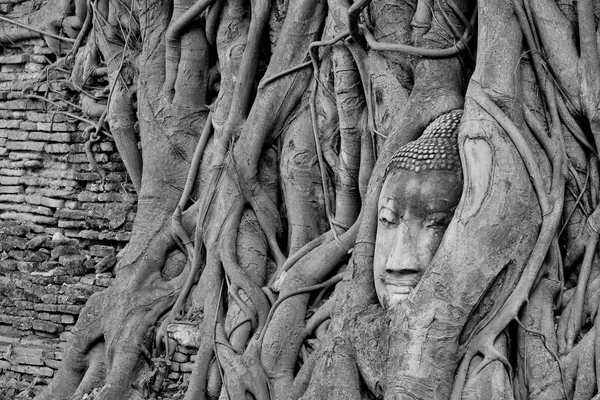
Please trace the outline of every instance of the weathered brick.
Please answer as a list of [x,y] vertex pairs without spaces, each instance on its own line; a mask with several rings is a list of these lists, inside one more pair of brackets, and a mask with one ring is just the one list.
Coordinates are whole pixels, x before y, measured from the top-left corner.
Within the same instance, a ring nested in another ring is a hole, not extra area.
[[123,195],[120,193],[112,193],[109,192],[105,193],[100,193],[98,196],[98,201],[105,202],[121,202],[125,200]]
[[29,132],[18,130],[8,130],[6,136],[7,142],[5,143],[5,147],[9,142],[10,141],[24,141],[28,140],[29,136]]
[[37,123],[29,121],[22,121],[20,124],[20,129],[26,131],[33,131],[37,130]]
[[42,180],[42,178],[35,176],[29,176],[25,175],[27,176],[20,177],[19,182],[25,185],[30,186],[39,186],[44,184]]
[[0,196],[0,202],[10,202],[21,203],[25,201],[25,196],[21,194],[16,194],[18,195],[12,194],[3,194],[1,195]]
[[25,256],[24,261],[34,263],[36,268],[42,263],[46,261],[50,258],[49,255],[41,251],[36,252],[30,251],[28,251]]
[[101,273],[110,270],[117,262],[117,257],[114,255],[108,255],[103,258],[95,265],[94,266],[96,273]]
[[55,370],[57,370],[60,366],[61,361],[46,359],[48,358],[44,359],[44,365]]
[[11,186],[17,185],[20,183],[21,183],[19,178],[17,177],[10,177],[0,176],[0,185],[7,185]]
[[23,160],[16,161],[4,159],[5,160],[0,160],[0,167],[3,168],[23,168],[25,161]]
[[112,255],[114,255],[115,251],[113,247],[112,246],[100,245],[94,245],[90,247],[90,255],[94,256],[101,257]]
[[30,204],[41,205],[48,207],[55,208],[61,208],[64,206],[65,200],[61,199],[56,199],[44,196],[38,195],[26,195],[25,201]]
[[85,221],[81,221],[65,220],[60,219],[58,222],[58,227],[60,228],[73,229],[83,229],[89,227],[89,223]]
[[16,54],[18,55],[4,56],[0,57],[0,64],[20,64],[29,62],[31,59],[29,54]]
[[34,62],[30,62],[25,64],[25,71],[28,72],[38,72],[42,71],[45,67],[44,65]]
[[110,172],[109,174],[108,172],[106,179],[109,181],[119,182],[124,181],[127,179],[127,176],[125,172]]
[[112,142],[103,142],[99,144],[100,150],[106,152],[111,152],[115,151],[115,149]]
[[34,206],[23,204],[4,203],[0,203],[0,210],[15,211],[23,213],[30,213],[51,216],[54,214],[53,211],[46,207],[38,206]]
[[59,259],[59,257],[69,255],[79,254],[81,251],[79,247],[75,245],[60,245],[56,247],[51,251],[51,255],[52,259]]
[[192,362],[185,362],[180,365],[180,371],[183,372],[188,373],[192,372],[194,363]]
[[[65,133],[66,132],[75,131],[76,127],[71,124],[64,122],[38,122],[37,125],[38,130],[42,131],[51,132],[61,132]],[[69,139],[71,137],[69,134]]]
[[79,315],[80,312],[83,305],[82,305],[61,304],[57,306],[57,312],[68,314]]
[[11,150],[19,150],[30,151],[41,152],[44,148],[44,142],[17,141],[8,140],[6,143],[6,149]]
[[69,179],[73,179],[75,175],[75,171],[65,170],[58,170],[46,168],[44,168],[40,173],[39,175],[45,178],[58,179],[63,179],[61,178]]
[[71,165],[68,163],[61,161],[57,161],[57,160],[53,158],[51,159],[45,159],[43,162],[44,169],[51,169],[64,171],[65,170],[71,169]]
[[[23,260],[25,256],[25,252],[23,250],[11,249],[8,253],[9,257],[13,258],[17,260],[21,261]],[[18,265],[22,263],[17,263],[17,268],[20,269],[20,265]],[[25,272],[29,272],[31,271],[27,271]]]
[[35,54],[39,54],[48,55],[53,54],[53,51],[51,49],[44,45],[37,45],[33,47],[33,53]]
[[96,172],[90,172],[86,173],[80,172],[78,172],[74,174],[73,179],[80,181],[97,181],[101,179],[101,175]]
[[57,211],[56,210],[55,216],[58,218],[62,219],[81,220],[85,219],[87,215],[87,213],[81,210],[77,210],[64,208]]
[[180,379],[181,375],[179,372],[172,372],[172,371],[167,374],[167,379],[171,380],[176,381]]
[[[52,113],[46,113],[28,112],[26,118],[27,120],[35,122],[63,122],[67,121],[67,117],[65,115]],[[36,55],[32,57],[37,57]]]
[[[28,318],[16,317],[8,317],[12,319],[11,323],[13,327],[19,330],[28,330],[32,329],[32,320]],[[2,315],[0,315],[1,319]]]
[[0,248],[2,251],[6,251],[14,249],[23,249],[26,247],[27,239],[21,237],[9,236],[0,242]]
[[17,264],[17,269],[22,272],[26,273],[30,273],[34,271],[35,267],[34,263],[23,261],[19,261]]
[[54,370],[50,368],[42,366],[33,366],[25,365],[23,366],[19,365],[17,366],[11,366],[10,370],[15,371],[21,373],[29,374],[40,377],[52,377],[54,374]]
[[38,160],[43,158],[43,155],[38,152],[19,152],[12,151],[9,155],[9,159],[14,160]]
[[60,315],[60,323],[63,324],[74,324],[75,322],[75,317],[72,315]]
[[101,240],[107,240],[122,241],[126,242],[130,240],[131,234],[130,232],[115,232],[105,231],[107,232],[102,232],[98,235],[98,239]]
[[[0,109],[15,110],[23,110],[28,109],[26,100],[10,100],[12,101],[0,102]],[[3,81],[15,79],[13,74],[8,74],[0,73],[0,80]]]
[[68,153],[72,151],[71,145],[64,143],[57,143],[55,144],[49,144],[44,146],[44,150],[48,153],[54,154],[59,153]]
[[[27,117],[27,113],[23,111],[0,110],[0,118],[3,119],[26,119]],[[0,138],[2,133],[0,130]]]
[[64,327],[60,324],[42,320],[34,320],[32,323],[32,328],[37,331],[41,331],[51,333],[59,333],[63,331]]
[[184,363],[188,361],[189,361],[189,356],[186,355],[179,352],[175,352],[172,357],[172,360],[178,363]]
[[41,188],[40,193],[44,196],[50,198],[55,198],[54,200],[70,199],[75,198],[76,194],[75,190],[71,189],[59,189]]
[[32,222],[42,224],[47,224],[49,225],[54,224],[58,221],[56,218],[44,216],[36,215],[25,213],[10,212],[0,213],[0,218],[5,219],[9,219],[27,222]]
[[109,287],[113,280],[112,278],[105,278],[101,279],[97,279],[96,281],[96,285],[104,287]]
[[78,233],[78,237],[83,238],[81,239],[98,240],[99,238],[100,232],[93,230],[88,230],[90,229],[86,230],[83,230]]
[[42,302],[46,304],[56,304],[57,302],[57,295],[55,294],[45,294],[41,296],[41,298]]
[[67,132],[55,132],[51,133],[43,132],[30,132],[29,136],[29,140],[39,141],[58,142],[70,143],[71,139],[71,134]]
[[36,168],[40,168],[44,165],[43,164],[41,161],[37,160],[27,160],[29,161],[24,161],[23,166],[26,168],[32,169]]
[[[66,159],[68,162],[73,163],[87,164],[89,161],[87,155],[83,152],[77,152],[76,153],[74,149],[74,153],[68,155]],[[105,163],[109,161],[109,157],[103,153],[94,153],[94,159],[99,163]]]
[[0,120],[0,128],[17,129],[19,128],[20,122],[21,121],[15,120]]
[[43,350],[38,348],[31,348],[18,346],[14,346],[12,350],[12,355],[11,360],[16,363],[19,364],[37,365],[38,366],[44,365],[42,360],[43,356]]
[[0,260],[0,271],[6,272],[11,271],[16,271],[17,269],[17,265],[18,261],[16,260]]
[[81,206],[86,212],[87,216],[91,218],[97,218],[101,219],[104,218],[106,210],[106,206],[105,204],[97,203],[82,203]]
[[21,169],[11,169],[3,168],[1,169],[0,170],[0,175],[7,176],[21,176],[25,174],[25,170]]
[[83,191],[78,194],[77,199],[80,202],[93,202],[98,201],[98,194],[91,192]]
[[72,254],[70,255],[66,255],[60,256],[58,262],[66,269],[68,273],[72,275],[76,275],[76,276],[85,274],[86,270],[84,263],[87,260],[85,255]]

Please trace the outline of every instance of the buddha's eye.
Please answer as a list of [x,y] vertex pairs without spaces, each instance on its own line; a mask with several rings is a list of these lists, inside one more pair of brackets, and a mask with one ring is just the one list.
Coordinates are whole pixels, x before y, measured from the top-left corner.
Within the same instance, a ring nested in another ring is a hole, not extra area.
[[449,224],[452,218],[452,214],[445,212],[437,212],[428,215],[425,221],[425,226],[429,228],[436,229],[446,229]]
[[395,212],[387,208],[384,207],[380,209],[379,214],[379,221],[382,225],[384,228],[388,228],[388,229],[392,228],[396,226],[398,222],[398,218]]

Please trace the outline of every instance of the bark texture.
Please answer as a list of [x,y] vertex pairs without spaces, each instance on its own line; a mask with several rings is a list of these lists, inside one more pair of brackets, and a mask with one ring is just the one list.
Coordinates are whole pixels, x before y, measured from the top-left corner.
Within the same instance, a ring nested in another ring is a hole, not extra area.
[[[95,399],[141,399],[159,395],[160,384],[155,384],[174,348],[166,333],[169,324],[179,321],[197,326],[202,339],[185,399],[514,399],[592,398],[597,394],[596,341],[599,278],[597,256],[599,221],[598,115],[600,72],[597,37],[597,2],[466,0],[204,0],[188,1],[84,0],[60,3],[66,18],[51,18],[42,34],[60,57],[51,69],[69,70],[83,109],[91,119],[90,140],[102,130],[111,133],[138,194],[138,210],[130,242],[120,256],[114,286],[90,298],[77,323],[60,370],[40,400],[79,399],[92,392]],[[372,271],[377,222],[377,204],[387,163],[398,148],[419,137],[431,121],[454,109],[464,109],[458,137],[465,184],[459,206],[426,273],[406,301],[385,310],[376,300]],[[0,43],[41,34],[24,20],[20,27],[0,34]],[[103,98],[90,97],[89,87],[105,82]],[[90,72],[105,67],[107,80],[97,80]],[[57,47],[62,35],[71,51]]]

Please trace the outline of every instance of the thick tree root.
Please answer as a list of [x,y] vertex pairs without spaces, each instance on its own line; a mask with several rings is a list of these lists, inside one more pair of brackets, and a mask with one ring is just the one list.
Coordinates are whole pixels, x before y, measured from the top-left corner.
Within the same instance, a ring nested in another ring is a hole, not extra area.
[[[473,86],[473,98],[491,115],[498,121],[514,142],[528,169],[542,209],[543,218],[539,237],[528,261],[522,276],[514,290],[501,308],[488,324],[477,333],[469,339],[466,353],[459,367],[452,394],[452,400],[460,399],[468,367],[473,357],[478,353],[484,354],[484,359],[474,374],[479,371],[490,362],[497,359],[509,366],[507,359],[494,348],[493,343],[496,338],[517,315],[520,308],[527,299],[533,286],[546,254],[559,225],[564,197],[564,185],[563,164],[564,156],[560,151],[552,156],[555,180],[552,185],[552,194],[548,196],[533,156],[529,153],[527,145],[519,135],[518,130],[511,122],[478,86]],[[554,148],[559,148],[557,143]]]

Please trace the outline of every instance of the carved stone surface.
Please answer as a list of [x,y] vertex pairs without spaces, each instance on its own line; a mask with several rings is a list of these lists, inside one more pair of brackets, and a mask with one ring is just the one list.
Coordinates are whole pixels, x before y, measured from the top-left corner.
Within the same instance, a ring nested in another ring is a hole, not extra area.
[[462,175],[457,144],[457,130],[463,110],[455,110],[439,117],[431,123],[420,138],[400,148],[392,158],[388,166],[378,205],[378,225],[374,264],[375,287],[380,303],[386,308],[397,304],[408,297],[421,278],[441,242],[445,231],[453,216],[462,192]]

